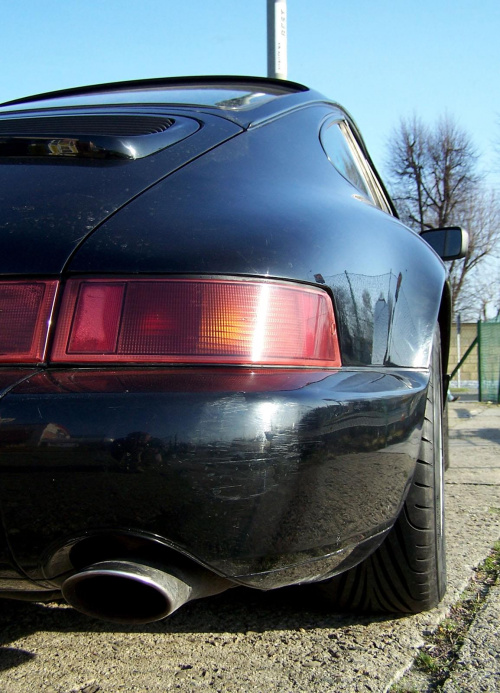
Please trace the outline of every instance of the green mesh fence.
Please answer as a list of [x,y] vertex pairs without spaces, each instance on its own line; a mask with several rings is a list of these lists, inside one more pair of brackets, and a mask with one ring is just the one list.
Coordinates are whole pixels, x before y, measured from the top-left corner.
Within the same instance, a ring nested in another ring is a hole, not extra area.
[[500,317],[495,320],[478,323],[478,350],[479,372],[479,400],[500,403]]

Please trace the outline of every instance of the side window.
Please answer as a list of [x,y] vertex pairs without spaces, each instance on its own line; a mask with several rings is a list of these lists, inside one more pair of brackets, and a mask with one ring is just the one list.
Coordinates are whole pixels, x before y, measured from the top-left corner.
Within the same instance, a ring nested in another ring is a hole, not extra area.
[[363,177],[359,166],[354,157],[352,149],[346,138],[345,128],[342,122],[336,121],[327,124],[322,130],[321,135],[321,141],[326,154],[329,160],[341,174],[346,179],[368,198],[372,201],[372,196]]
[[328,158],[342,176],[358,189],[360,193],[378,207],[391,214],[391,209],[383,190],[378,182],[377,178],[358,143],[348,124],[342,120],[334,120],[326,123],[322,129],[320,135],[323,148]]

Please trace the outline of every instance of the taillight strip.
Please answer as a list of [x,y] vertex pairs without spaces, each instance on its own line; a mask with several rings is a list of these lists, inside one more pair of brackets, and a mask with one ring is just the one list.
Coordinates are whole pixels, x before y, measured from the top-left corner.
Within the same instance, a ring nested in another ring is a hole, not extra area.
[[0,282],[0,363],[23,363],[27,364],[40,363],[44,361],[51,316],[58,285],[58,280],[14,280]]
[[77,278],[67,281],[62,301],[50,359],[52,363],[136,364],[177,363],[337,367],[341,365],[332,302],[325,290],[304,285],[268,280],[185,278],[145,278],[119,279]]

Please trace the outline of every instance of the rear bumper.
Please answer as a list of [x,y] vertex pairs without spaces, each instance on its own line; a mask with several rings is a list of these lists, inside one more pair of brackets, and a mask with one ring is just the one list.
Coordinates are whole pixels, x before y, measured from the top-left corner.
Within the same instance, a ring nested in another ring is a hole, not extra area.
[[48,588],[56,584],[58,574],[71,570],[71,548],[78,539],[102,532],[120,532],[153,538],[236,582],[265,589],[322,578],[365,556],[383,537],[397,516],[413,472],[418,452],[428,374],[403,369],[261,370],[214,368],[143,369],[40,371],[11,388],[0,401],[0,496],[9,546],[23,575]]

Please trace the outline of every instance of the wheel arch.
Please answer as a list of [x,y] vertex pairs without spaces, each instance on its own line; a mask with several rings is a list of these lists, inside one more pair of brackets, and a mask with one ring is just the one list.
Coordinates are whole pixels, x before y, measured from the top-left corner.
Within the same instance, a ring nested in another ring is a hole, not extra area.
[[442,366],[443,388],[443,400],[445,397],[448,389],[449,381],[448,371],[449,353],[451,341],[451,327],[452,311],[451,288],[448,280],[444,284],[438,316],[438,320],[441,336],[441,352]]

